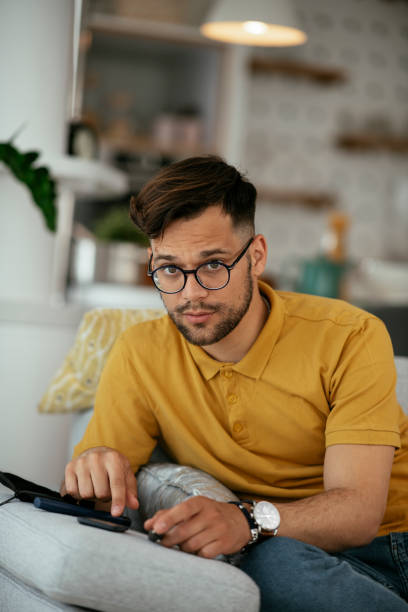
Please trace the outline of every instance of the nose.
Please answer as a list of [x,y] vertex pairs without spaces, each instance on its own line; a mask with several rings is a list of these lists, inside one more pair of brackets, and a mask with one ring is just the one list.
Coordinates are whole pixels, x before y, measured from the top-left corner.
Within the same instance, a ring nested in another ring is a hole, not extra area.
[[189,273],[187,276],[186,284],[184,288],[181,293],[184,299],[193,301],[201,299],[204,297],[208,296],[209,290],[201,286],[193,273]]

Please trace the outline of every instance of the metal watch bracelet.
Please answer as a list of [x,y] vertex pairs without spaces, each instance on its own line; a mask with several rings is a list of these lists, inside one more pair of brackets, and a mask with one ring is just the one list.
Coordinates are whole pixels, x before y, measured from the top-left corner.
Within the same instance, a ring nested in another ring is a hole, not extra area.
[[[242,553],[246,551],[248,547],[256,543],[259,537],[260,531],[259,527],[254,518],[253,512],[254,502],[251,500],[242,500],[240,501],[230,501],[227,503],[232,504],[237,506],[246,518],[251,533],[251,537],[248,543],[241,550]],[[248,511],[246,507],[243,505],[245,502],[251,506],[251,511]]]

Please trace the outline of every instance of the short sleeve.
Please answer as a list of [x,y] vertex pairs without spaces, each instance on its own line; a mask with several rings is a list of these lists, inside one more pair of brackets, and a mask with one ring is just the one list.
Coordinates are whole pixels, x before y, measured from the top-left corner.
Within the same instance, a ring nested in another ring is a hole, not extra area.
[[74,458],[87,449],[99,446],[106,446],[116,449],[127,457],[134,471],[147,462],[157,442],[159,434],[159,428],[154,414],[150,407],[137,373],[137,365],[134,354],[130,352],[122,335],[115,344],[104,367],[96,394],[94,412],[82,440],[74,449]]
[[349,334],[331,377],[329,402],[331,410],[326,423],[326,446],[337,444],[361,444],[388,445],[400,448],[399,424],[400,408],[395,394],[396,374],[392,345],[386,328],[380,320],[372,316],[368,316],[363,323]]

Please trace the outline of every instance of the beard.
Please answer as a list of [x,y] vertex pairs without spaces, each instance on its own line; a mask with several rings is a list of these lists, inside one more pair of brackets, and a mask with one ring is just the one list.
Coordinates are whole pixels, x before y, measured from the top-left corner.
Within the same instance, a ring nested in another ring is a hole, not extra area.
[[[210,345],[218,342],[224,338],[234,330],[247,312],[251,302],[253,294],[253,280],[251,274],[251,263],[249,262],[247,274],[243,293],[240,301],[238,305],[230,306],[220,303],[211,305],[211,307],[204,302],[199,302],[194,304],[190,301],[172,311],[167,309],[169,316],[180,332],[189,343],[200,346]],[[221,320],[213,326],[209,326],[205,323],[198,323],[193,326],[188,326],[182,322],[182,314],[186,311],[192,310],[221,313]]]

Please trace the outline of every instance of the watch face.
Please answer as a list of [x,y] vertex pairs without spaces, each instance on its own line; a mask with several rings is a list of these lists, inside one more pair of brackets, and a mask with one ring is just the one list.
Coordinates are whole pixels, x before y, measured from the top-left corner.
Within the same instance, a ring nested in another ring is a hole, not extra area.
[[271,503],[266,501],[262,501],[255,504],[254,511],[254,516],[255,520],[261,528],[262,530],[269,531],[273,531],[277,530],[280,524],[280,515],[278,509]]

